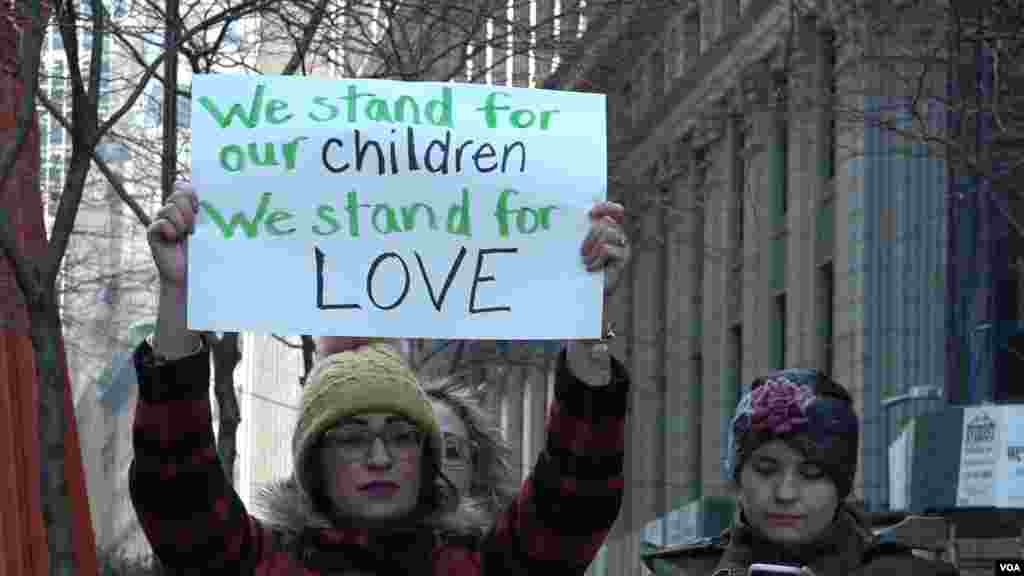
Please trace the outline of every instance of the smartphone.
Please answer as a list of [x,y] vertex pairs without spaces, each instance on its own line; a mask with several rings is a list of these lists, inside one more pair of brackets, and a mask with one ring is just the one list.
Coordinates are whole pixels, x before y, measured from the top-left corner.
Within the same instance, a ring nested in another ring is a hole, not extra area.
[[788,565],[755,563],[750,565],[748,573],[749,576],[793,575],[800,575],[802,570],[798,567]]

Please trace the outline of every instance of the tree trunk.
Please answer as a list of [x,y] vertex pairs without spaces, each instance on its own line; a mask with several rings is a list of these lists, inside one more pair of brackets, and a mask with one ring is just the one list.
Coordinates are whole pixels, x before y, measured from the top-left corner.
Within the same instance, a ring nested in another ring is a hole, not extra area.
[[73,525],[72,510],[65,467],[65,450],[64,441],[69,415],[64,411],[65,360],[58,347],[61,335],[61,326],[52,285],[29,299],[31,331],[39,389],[39,414],[41,482],[41,500],[44,524],[46,528],[50,575],[74,575]]
[[236,433],[240,420],[240,412],[234,385],[234,370],[242,358],[238,343],[238,333],[225,333],[212,347],[214,367],[214,390],[219,412],[217,451],[226,475],[234,485],[234,466],[236,458]]

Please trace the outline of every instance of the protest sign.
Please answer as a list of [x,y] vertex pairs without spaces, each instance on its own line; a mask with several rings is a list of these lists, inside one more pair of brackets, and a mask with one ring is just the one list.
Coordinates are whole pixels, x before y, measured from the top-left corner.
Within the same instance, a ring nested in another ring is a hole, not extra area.
[[521,339],[598,338],[601,329],[603,275],[587,273],[579,252],[589,226],[588,209],[606,197],[605,96],[471,84],[306,78],[279,76],[196,75],[192,87],[192,179],[200,197],[199,220],[189,245],[188,326],[192,330],[259,331],[294,334],[440,338]]

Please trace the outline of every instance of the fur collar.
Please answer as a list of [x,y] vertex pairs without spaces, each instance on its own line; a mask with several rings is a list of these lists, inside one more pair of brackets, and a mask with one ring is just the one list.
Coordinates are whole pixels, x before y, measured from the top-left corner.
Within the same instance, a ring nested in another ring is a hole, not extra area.
[[[254,499],[253,515],[270,528],[288,535],[296,536],[310,532],[330,533],[338,529],[327,516],[315,509],[312,501],[301,492],[293,478],[271,482],[259,488]],[[463,497],[454,511],[428,518],[421,522],[421,526],[431,531],[437,536],[443,538],[470,539],[478,541],[491,529],[494,519],[483,504]]]

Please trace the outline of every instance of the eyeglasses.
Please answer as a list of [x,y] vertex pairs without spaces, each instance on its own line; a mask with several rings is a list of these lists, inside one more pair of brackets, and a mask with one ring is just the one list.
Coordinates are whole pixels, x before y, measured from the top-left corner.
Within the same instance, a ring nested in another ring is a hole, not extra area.
[[471,462],[473,446],[469,439],[452,433],[445,432],[443,435],[444,441],[444,447],[443,454],[444,464],[448,466],[463,467],[468,465]]
[[365,426],[345,426],[327,431],[324,435],[325,446],[337,451],[343,460],[351,462],[368,459],[377,438],[381,439],[391,457],[400,460],[408,460],[418,453],[422,446],[424,434],[414,427],[406,425],[395,425],[385,427],[376,432]]

